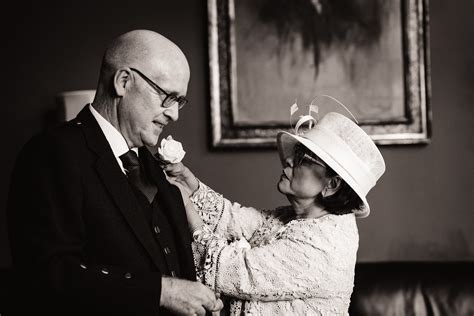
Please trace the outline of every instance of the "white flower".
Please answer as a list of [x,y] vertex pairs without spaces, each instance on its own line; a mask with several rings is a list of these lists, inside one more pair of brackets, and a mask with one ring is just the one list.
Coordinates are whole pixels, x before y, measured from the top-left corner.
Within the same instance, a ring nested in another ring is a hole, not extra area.
[[173,139],[170,134],[166,139],[162,139],[160,146],[158,149],[159,158],[167,162],[172,163],[178,163],[183,159],[185,155],[185,151],[184,151],[181,143]]

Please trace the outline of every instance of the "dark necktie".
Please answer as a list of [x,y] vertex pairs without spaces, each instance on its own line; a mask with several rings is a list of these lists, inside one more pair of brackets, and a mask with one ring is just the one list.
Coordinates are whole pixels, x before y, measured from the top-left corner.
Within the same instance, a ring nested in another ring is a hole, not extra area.
[[129,151],[119,157],[121,160],[127,176],[131,184],[140,190],[147,198],[150,203],[152,202],[157,191],[156,186],[149,182],[146,177],[143,173],[140,164],[137,153],[133,150],[129,150]]

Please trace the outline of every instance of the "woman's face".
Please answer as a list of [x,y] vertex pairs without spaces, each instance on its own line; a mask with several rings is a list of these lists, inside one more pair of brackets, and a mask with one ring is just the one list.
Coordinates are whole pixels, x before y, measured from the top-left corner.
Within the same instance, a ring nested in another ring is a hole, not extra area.
[[285,167],[278,183],[278,190],[283,194],[287,195],[289,199],[306,200],[311,199],[315,199],[318,194],[322,191],[329,180],[326,171],[327,166],[321,159],[301,145],[296,145],[293,157],[287,158]]

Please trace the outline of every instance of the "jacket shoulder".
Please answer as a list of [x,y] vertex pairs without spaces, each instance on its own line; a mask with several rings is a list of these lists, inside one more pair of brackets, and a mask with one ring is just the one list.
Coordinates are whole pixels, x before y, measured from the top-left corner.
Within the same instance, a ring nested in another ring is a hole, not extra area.
[[50,129],[40,132],[30,138],[20,151],[19,156],[27,156],[40,154],[46,152],[56,152],[77,146],[84,142],[84,137],[81,128],[81,122],[75,119],[70,121],[62,123],[59,125]]

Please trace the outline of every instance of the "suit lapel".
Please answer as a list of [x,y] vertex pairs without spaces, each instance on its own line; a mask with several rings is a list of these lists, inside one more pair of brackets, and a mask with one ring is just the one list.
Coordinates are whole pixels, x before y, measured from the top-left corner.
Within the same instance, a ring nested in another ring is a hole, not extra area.
[[97,154],[98,158],[94,166],[106,189],[110,194],[134,233],[151,257],[155,265],[162,271],[166,271],[166,266],[163,262],[159,260],[161,254],[152,234],[151,230],[147,225],[135,196],[126,178],[122,172],[110,147],[97,122],[90,111],[86,106],[78,115],[76,119],[82,127],[83,132],[89,148]]

